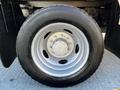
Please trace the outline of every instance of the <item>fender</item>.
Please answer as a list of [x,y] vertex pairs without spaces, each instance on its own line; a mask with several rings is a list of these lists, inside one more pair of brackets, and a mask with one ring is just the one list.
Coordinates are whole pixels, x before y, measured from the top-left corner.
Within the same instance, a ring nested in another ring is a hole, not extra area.
[[106,49],[110,50],[112,52],[120,58],[120,26],[119,21],[120,17],[119,19],[120,13],[120,9],[119,2],[117,0],[113,0],[115,1],[110,5],[106,11],[108,11],[108,15],[111,15],[109,16],[110,18],[108,20],[107,33],[106,31],[105,43]]
[[9,67],[12,63],[14,60],[16,56],[16,40],[17,34],[21,25],[23,22],[25,18],[23,16],[21,10],[19,6],[19,4],[15,3],[14,3],[10,0],[1,0],[0,11],[0,26],[1,24],[0,29],[0,54],[2,62],[5,67]]

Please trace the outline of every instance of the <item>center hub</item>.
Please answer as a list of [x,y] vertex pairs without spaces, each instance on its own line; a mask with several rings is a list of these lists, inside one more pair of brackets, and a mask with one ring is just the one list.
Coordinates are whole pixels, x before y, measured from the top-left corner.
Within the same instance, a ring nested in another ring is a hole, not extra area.
[[68,52],[69,47],[68,47],[67,43],[61,40],[57,41],[54,43],[52,48],[55,55],[58,56],[65,56]]
[[47,48],[50,54],[55,57],[59,58],[63,58],[68,56],[69,55],[70,55],[74,48],[74,43],[72,37],[68,34],[64,32],[57,32],[55,33],[54,33],[48,38],[47,43]]

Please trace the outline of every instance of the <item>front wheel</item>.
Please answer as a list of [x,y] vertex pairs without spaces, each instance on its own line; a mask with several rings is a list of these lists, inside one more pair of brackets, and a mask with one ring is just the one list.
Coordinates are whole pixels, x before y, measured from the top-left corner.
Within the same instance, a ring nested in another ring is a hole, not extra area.
[[58,86],[61,87],[68,86],[76,84],[85,80],[89,77],[95,72],[99,65],[100,64],[104,49],[103,45],[103,41],[99,26],[96,23],[93,19],[84,12],[83,11],[73,7],[68,6],[64,6],[58,5],[59,6],[54,6],[43,9],[36,12],[27,19],[24,23],[18,35],[16,49],[17,47],[17,52],[19,59],[20,62],[24,70],[34,79],[38,81],[47,85],[58,87]]

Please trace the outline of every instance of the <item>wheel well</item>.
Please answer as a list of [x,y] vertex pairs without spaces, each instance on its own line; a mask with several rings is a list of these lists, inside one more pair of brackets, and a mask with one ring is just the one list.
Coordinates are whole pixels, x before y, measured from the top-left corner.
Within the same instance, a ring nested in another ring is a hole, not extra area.
[[[118,18],[111,18],[111,17],[115,17],[112,15],[116,15],[114,11],[117,9],[115,8],[118,2],[117,0],[85,0],[69,1],[65,0],[61,1],[57,0],[59,1],[51,0],[53,1],[48,0],[50,1],[30,0],[23,0],[9,1],[1,0],[0,3],[0,21],[1,19],[0,23],[4,24],[1,27],[0,32],[1,39],[0,37],[0,42],[3,42],[1,43],[0,44],[0,52],[2,61],[4,65],[4,66],[9,67],[13,61],[16,56],[16,47],[15,49],[16,44],[16,40],[17,34],[22,24],[25,20],[25,18],[26,18],[36,10],[45,7],[56,4],[65,4],[72,5],[79,8],[84,10],[91,16],[95,19],[101,28],[105,28],[101,30],[105,31],[107,30],[108,34],[109,33],[111,29],[110,29],[112,25],[114,28],[114,24],[118,24]],[[6,41],[10,41],[8,42],[6,44]],[[116,16],[117,17],[118,17],[118,15]],[[107,41],[109,42],[108,39]],[[4,39],[4,43],[3,41]],[[113,21],[115,22],[112,22]]]
[[22,3],[20,5],[21,8],[25,17],[27,17],[35,11],[35,10],[50,6],[60,4],[67,5],[71,5],[77,7],[86,11],[89,15],[95,19],[101,28],[104,28],[101,30],[105,31],[108,21],[109,14],[108,13],[110,4],[114,1],[116,0],[108,0],[110,1],[104,0],[80,0],[74,1],[70,0],[72,1],[65,0],[59,1],[61,0],[48,0],[48,1],[46,0],[42,1],[44,0],[39,1],[41,0],[22,0]]

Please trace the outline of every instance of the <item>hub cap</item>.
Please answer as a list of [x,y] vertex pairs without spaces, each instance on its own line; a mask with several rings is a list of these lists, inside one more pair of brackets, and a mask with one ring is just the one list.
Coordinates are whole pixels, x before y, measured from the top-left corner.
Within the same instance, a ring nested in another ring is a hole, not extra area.
[[71,54],[72,51],[74,47],[74,43],[72,37],[68,34],[64,32],[57,32],[53,34],[49,37],[49,38],[47,42],[47,46],[49,53],[55,57],[59,58],[63,58]]
[[64,77],[72,75],[78,72],[78,71],[82,71],[82,68],[85,67],[86,64],[88,59],[89,53],[89,44],[87,39],[83,32],[80,29],[73,25],[66,23],[54,23],[47,25],[42,28],[38,31],[33,39],[31,47],[31,54],[34,62],[39,69],[43,72],[51,76],[58,77]]

